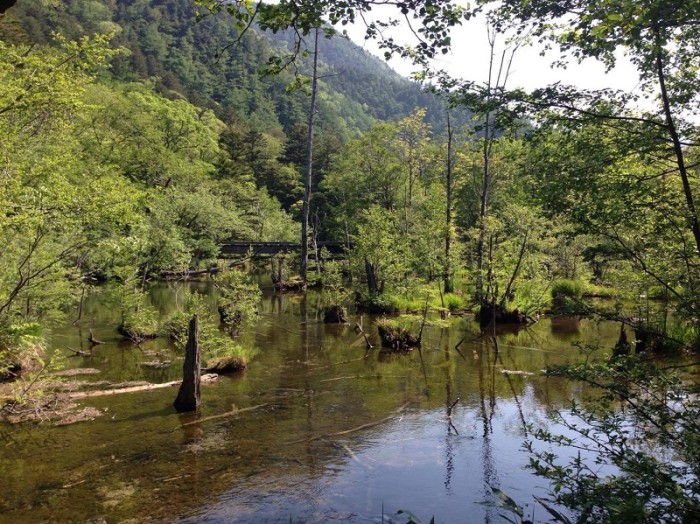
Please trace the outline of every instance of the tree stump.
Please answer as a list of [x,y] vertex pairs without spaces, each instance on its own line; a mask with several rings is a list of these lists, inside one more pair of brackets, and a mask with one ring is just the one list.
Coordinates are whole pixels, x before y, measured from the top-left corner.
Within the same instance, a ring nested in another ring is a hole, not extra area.
[[329,324],[348,324],[346,313],[343,307],[338,305],[333,305],[335,306],[328,307],[324,309],[324,323]]
[[185,350],[185,359],[183,367],[183,380],[180,386],[178,394],[174,404],[175,409],[180,413],[197,410],[200,402],[200,359],[200,349],[198,341],[198,320],[196,315],[190,320],[188,331],[188,338]]

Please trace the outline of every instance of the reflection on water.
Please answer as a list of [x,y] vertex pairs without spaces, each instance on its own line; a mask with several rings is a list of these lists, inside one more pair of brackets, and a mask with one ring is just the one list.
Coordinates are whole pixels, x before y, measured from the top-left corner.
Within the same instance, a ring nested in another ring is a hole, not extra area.
[[[566,324],[544,320],[525,331],[498,334],[497,339],[478,337],[478,324],[466,319],[452,318],[448,328],[426,325],[423,349],[407,355],[388,355],[366,350],[364,340],[348,326],[326,326],[320,320],[320,296],[313,294],[263,297],[261,319],[242,339],[260,350],[247,372],[203,387],[202,409],[198,414],[178,415],[171,406],[177,389],[96,398],[85,402],[107,413],[97,420],[66,427],[0,427],[0,472],[4,488],[0,495],[0,521],[12,522],[105,520],[138,522],[181,520],[185,522],[325,522],[330,520],[373,522],[404,508],[427,520],[450,522],[496,522],[498,513],[477,503],[489,497],[488,485],[499,486],[523,506],[545,488],[523,468],[528,458],[521,448],[529,424],[547,424],[547,410],[566,407],[569,398],[581,395],[578,386],[536,374],[545,366],[580,360],[572,341],[611,347],[618,336],[616,326],[586,321]],[[95,348],[93,358],[65,358],[69,367],[95,367],[103,371],[93,380],[161,382],[178,378],[183,359],[161,339],[137,347],[118,341],[115,314],[93,301],[87,308],[84,325],[55,331],[52,341],[59,352],[66,347],[81,348],[89,327],[107,344]],[[178,285],[156,287],[151,296],[163,315],[171,311],[184,292]],[[156,354],[175,363],[167,370],[151,370],[139,365]],[[362,323],[377,347],[375,319],[365,316]],[[503,369],[533,372],[532,376],[502,374]]]

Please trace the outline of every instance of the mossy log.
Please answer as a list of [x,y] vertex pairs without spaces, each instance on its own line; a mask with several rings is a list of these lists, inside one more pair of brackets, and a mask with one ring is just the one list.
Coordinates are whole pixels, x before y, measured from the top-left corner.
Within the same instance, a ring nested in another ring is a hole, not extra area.
[[274,283],[274,287],[275,291],[279,292],[283,292],[302,291],[306,288],[306,284],[303,280],[296,278],[288,280],[282,280]]
[[378,330],[381,342],[383,347],[395,351],[410,351],[412,348],[420,346],[420,342],[418,337],[413,335],[407,330],[387,321],[383,321],[378,324]]
[[208,373],[212,373],[223,374],[240,372],[247,368],[248,364],[245,358],[236,356],[231,357],[221,357],[213,359],[207,363],[208,365],[205,370]]
[[135,327],[122,325],[118,326],[117,330],[120,335],[126,339],[136,343],[139,343],[145,340],[157,338],[158,334],[154,332],[149,332]]

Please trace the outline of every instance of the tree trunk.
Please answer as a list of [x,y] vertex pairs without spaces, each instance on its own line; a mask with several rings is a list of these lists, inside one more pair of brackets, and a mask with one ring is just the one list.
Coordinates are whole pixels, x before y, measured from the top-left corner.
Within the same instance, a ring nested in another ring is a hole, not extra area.
[[319,29],[316,27],[314,41],[314,54],[312,75],[311,98],[308,121],[307,140],[307,158],[304,201],[302,211],[301,260],[300,270],[302,281],[306,284],[308,276],[308,235],[313,169],[314,124],[315,120],[318,80],[317,74],[318,66],[319,44]]
[[368,259],[365,256],[365,267],[369,294],[372,296],[378,294],[379,290],[377,283],[375,270],[374,265],[370,263]]
[[451,125],[450,114],[447,110],[447,127],[448,135],[447,152],[446,175],[446,225],[445,248],[444,288],[446,293],[451,293],[453,289],[451,261],[451,253],[452,217],[452,162],[453,130]]
[[198,341],[198,320],[196,315],[190,320],[188,331],[188,338],[185,350],[185,359],[183,367],[183,380],[176,399],[174,405],[178,412],[185,412],[194,411],[198,409],[200,401],[200,380],[201,366],[200,347]]
[[665,119],[667,128],[672,142],[678,168],[681,179],[688,212],[688,216],[691,228],[694,238],[697,252],[700,252],[700,222],[698,217],[691,186],[689,180],[689,176],[685,162],[683,148],[671,110],[671,104],[667,90],[665,76],[659,29],[658,27],[654,27],[654,32],[656,39],[656,62],[657,74]]

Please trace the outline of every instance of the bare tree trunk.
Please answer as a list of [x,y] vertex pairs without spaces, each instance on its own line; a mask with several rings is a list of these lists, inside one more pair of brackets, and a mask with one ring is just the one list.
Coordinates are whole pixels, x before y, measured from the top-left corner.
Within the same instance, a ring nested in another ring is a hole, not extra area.
[[183,380],[176,399],[174,405],[178,412],[185,412],[194,411],[198,409],[200,401],[200,382],[201,366],[200,347],[198,341],[198,320],[196,315],[190,320],[188,331],[188,338],[185,350],[185,359],[183,367]]
[[453,143],[453,130],[451,124],[450,114],[447,110],[447,124],[448,136],[447,151],[446,174],[446,225],[445,248],[445,268],[444,283],[445,293],[449,293],[453,291],[451,260],[452,212],[452,195]]
[[672,142],[678,168],[682,183],[691,227],[696,245],[696,251],[700,253],[700,223],[698,217],[691,186],[689,180],[689,176],[685,162],[683,148],[671,110],[671,104],[667,90],[666,83],[660,38],[659,28],[655,26],[654,33],[656,40],[656,64],[657,74],[665,119],[667,128]]
[[318,83],[318,75],[319,35],[319,29],[316,27],[314,38],[314,54],[312,75],[311,98],[308,121],[307,140],[307,159],[304,201],[302,211],[301,258],[300,272],[302,280],[306,283],[308,278],[308,234],[313,171],[314,124],[315,120]]
[[365,268],[367,280],[368,290],[370,295],[374,296],[380,291],[378,285],[374,265],[370,263],[368,259],[365,256]]
[[[495,94],[503,89],[507,82],[514,57],[518,47],[504,49],[500,57],[497,72],[494,73],[496,40],[496,31],[490,27],[488,35],[490,54],[488,77],[486,88],[486,103],[487,111],[484,122],[484,131],[482,149],[483,164],[480,196],[479,233],[477,247],[477,266],[476,301],[483,304],[485,300],[483,276],[484,267],[486,228],[486,221],[489,211],[492,187],[494,183],[491,162],[493,145],[496,139],[495,118],[498,109],[494,110],[490,109]],[[495,302],[498,293],[492,294],[492,289],[485,294],[492,296],[488,299]],[[489,268],[489,279],[492,279],[492,269]],[[491,239],[489,249],[494,247]],[[492,253],[489,253],[489,260],[492,260]],[[492,282],[489,282],[488,286],[492,287]]]

